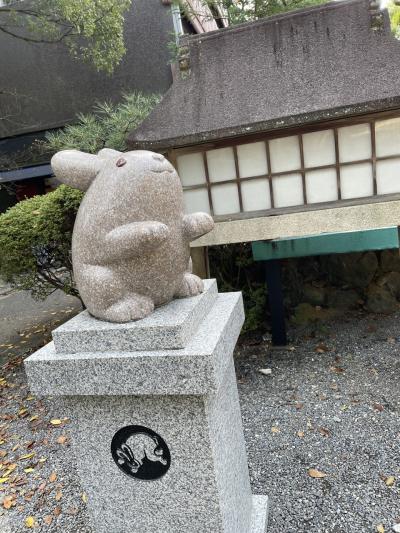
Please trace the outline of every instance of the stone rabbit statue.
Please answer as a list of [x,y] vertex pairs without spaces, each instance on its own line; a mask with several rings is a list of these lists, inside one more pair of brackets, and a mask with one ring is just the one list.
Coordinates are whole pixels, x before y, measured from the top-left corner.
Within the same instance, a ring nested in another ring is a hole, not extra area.
[[74,228],[72,243],[72,255],[74,274],[78,290],[89,312],[94,316],[103,320],[122,323],[143,318],[151,314],[155,307],[163,305],[173,299],[197,295],[203,291],[203,284],[200,278],[190,273],[190,242],[213,229],[213,220],[206,212],[184,215],[182,186],[176,170],[162,155],[148,151],[134,151],[123,153],[109,149],[103,149],[96,156],[75,150],[64,150],[54,155],[51,162],[55,176],[62,182],[86,192],[78,212]]

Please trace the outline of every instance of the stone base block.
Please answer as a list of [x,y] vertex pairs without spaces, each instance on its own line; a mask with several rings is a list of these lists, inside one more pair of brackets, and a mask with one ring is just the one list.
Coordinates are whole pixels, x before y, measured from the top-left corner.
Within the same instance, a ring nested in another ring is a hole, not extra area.
[[251,529],[250,533],[266,533],[267,529],[268,515],[268,496],[264,495],[253,495],[252,502],[252,508]]
[[51,343],[28,358],[25,365],[32,392],[43,395],[61,396],[70,418],[74,449],[82,486],[88,497],[88,508],[94,533],[265,533],[267,517],[267,497],[252,496],[232,353],[244,319],[242,299],[239,293],[218,294],[215,281],[206,281],[204,294],[193,298],[172,302],[147,319],[126,325],[107,324],[82,314],[57,330]]

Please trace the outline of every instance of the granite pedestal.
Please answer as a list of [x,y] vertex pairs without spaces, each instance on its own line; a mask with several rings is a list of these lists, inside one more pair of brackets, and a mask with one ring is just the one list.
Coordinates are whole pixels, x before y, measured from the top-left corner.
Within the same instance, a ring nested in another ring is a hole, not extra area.
[[218,294],[215,280],[206,280],[204,293],[198,296],[171,302],[143,320],[126,324],[113,324],[100,321],[83,312],[53,332],[54,341],[28,358],[25,365],[32,393],[47,396],[62,396],[72,422],[73,443],[82,485],[88,496],[88,506],[94,533],[266,533],[267,497],[251,495],[246,455],[232,354],[244,319],[241,293]]

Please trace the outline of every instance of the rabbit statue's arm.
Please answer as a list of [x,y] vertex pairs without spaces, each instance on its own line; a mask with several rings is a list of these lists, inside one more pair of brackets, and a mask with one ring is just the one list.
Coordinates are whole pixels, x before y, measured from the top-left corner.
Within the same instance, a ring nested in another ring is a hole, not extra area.
[[169,227],[159,221],[145,221],[143,222],[136,222],[127,224],[116,228],[107,233],[105,237],[104,258],[106,262],[111,262],[128,259],[135,256],[147,253],[155,249],[167,239],[170,233]]
[[188,214],[183,217],[183,230],[186,238],[191,241],[211,231],[214,226],[214,222],[211,216],[206,213],[198,212],[199,213]]

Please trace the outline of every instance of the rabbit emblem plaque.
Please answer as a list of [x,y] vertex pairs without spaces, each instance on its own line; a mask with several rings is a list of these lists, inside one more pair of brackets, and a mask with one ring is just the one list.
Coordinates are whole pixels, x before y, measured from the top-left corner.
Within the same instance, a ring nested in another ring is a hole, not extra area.
[[147,427],[131,425],[133,426],[127,426],[117,431],[112,440],[111,447],[112,456],[115,462],[122,472],[129,476],[137,479],[150,481],[158,479],[165,475],[170,467],[171,459],[169,448],[163,439],[156,433]]

